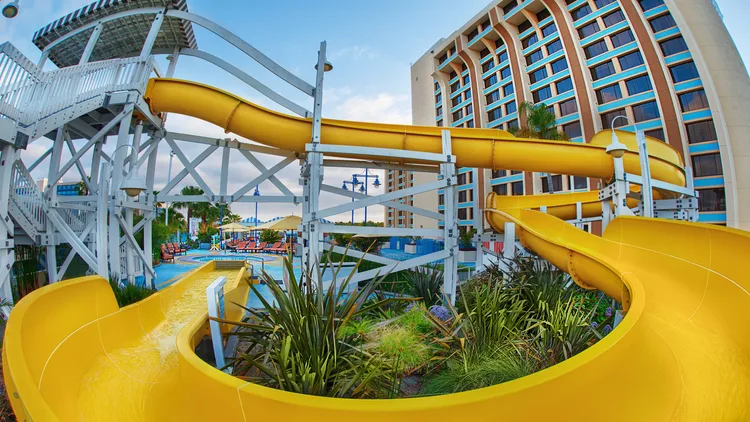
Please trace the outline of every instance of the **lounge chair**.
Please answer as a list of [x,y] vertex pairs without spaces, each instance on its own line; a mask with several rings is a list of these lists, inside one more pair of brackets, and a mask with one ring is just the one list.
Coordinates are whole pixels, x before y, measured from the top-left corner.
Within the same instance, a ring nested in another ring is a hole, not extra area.
[[168,252],[166,247],[163,243],[161,246],[161,260],[164,261],[170,261],[174,262],[174,255],[169,253]]
[[274,247],[270,248],[270,251],[281,254],[286,253],[288,245],[287,243],[283,242],[277,247]]
[[172,244],[171,243],[167,243],[165,246],[168,253],[173,256],[177,254]]
[[250,242],[245,241],[241,241],[239,242],[238,242],[235,248],[236,252],[244,252],[246,249],[246,245]]
[[281,246],[282,242],[276,242],[271,246],[264,248],[263,251],[269,253],[275,253],[277,249]]
[[180,246],[178,243],[173,243],[171,244],[175,252],[175,254],[184,254],[186,253],[186,249],[181,247]]
[[241,245],[238,246],[237,251],[240,252],[247,252],[253,248],[255,243],[250,241],[241,242]]
[[251,252],[263,252],[265,249],[267,245],[267,243],[265,242],[261,242],[255,246],[256,247],[252,249]]

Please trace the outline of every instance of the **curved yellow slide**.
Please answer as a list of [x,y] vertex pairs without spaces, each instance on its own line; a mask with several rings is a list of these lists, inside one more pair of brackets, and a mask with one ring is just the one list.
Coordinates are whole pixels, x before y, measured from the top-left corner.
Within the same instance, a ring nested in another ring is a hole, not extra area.
[[[439,419],[483,421],[512,420],[611,420],[615,421],[712,420],[750,420],[750,338],[747,334],[750,278],[740,264],[750,246],[748,232],[707,225],[641,218],[616,218],[601,237],[586,234],[552,215],[524,209],[524,203],[507,204],[491,193],[487,200],[486,217],[492,226],[500,229],[505,221],[516,222],[521,242],[570,274],[583,287],[600,289],[621,302],[628,312],[619,326],[608,336],[575,357],[527,377],[483,389],[444,396],[393,400],[350,400],[299,395],[258,386],[230,376],[203,362],[192,352],[205,327],[204,282],[215,275],[206,267],[173,286],[139,304],[117,310],[105,280],[93,278],[77,279],[42,288],[18,303],[8,323],[3,354],[6,384],[16,413],[31,420],[57,421],[96,420],[216,420],[405,421]],[[153,112],[178,112],[210,121],[257,142],[301,153],[310,136],[310,121],[287,116],[257,107],[229,94],[201,85],[171,80],[153,80],[147,95]],[[502,131],[452,129],[453,149],[460,165],[551,172],[606,179],[613,168],[602,144],[588,145],[517,139]],[[322,142],[438,152],[440,129],[324,120]],[[685,181],[679,156],[664,144],[651,148],[652,175],[676,185]],[[638,173],[638,158],[626,155],[626,171]],[[237,299],[248,291],[230,290]],[[166,356],[153,351],[168,350]]]

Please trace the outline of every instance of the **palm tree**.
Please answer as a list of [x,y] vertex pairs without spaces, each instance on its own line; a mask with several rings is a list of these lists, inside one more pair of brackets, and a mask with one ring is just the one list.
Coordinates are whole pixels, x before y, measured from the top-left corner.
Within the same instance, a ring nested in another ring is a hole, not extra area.
[[554,112],[550,111],[545,103],[535,104],[528,102],[522,102],[519,107],[519,113],[525,113],[526,117],[526,125],[519,128],[513,128],[509,131],[514,135],[519,137],[556,140],[568,140],[569,138],[565,133],[557,130],[556,119]]
[[[207,203],[181,202],[174,202],[171,206],[177,209],[187,209],[187,221],[189,222],[194,213],[198,215],[200,214],[196,213],[198,206],[203,205],[211,205]],[[188,196],[188,195],[192,196],[203,195],[204,191],[200,188],[196,186],[185,186],[180,193],[182,195]]]
[[223,224],[235,223],[239,223],[242,219],[243,218],[239,215],[233,213],[229,213],[229,214],[224,216],[222,223]]

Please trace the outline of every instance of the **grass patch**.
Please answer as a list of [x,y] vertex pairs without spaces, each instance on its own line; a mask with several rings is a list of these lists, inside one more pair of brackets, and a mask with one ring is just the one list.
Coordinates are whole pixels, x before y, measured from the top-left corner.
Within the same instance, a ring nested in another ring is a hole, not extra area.
[[119,307],[123,307],[140,301],[157,292],[157,289],[126,283],[122,283],[115,280],[110,280],[110,285],[117,301]]

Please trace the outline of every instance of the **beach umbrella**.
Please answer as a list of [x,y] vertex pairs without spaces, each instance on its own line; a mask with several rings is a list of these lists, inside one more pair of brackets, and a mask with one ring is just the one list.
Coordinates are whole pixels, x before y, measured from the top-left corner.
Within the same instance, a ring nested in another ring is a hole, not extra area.
[[302,224],[302,218],[298,216],[293,215],[289,215],[276,220],[270,221],[260,225],[253,228],[256,230],[267,230],[267,229],[279,231],[297,230],[298,226]]

